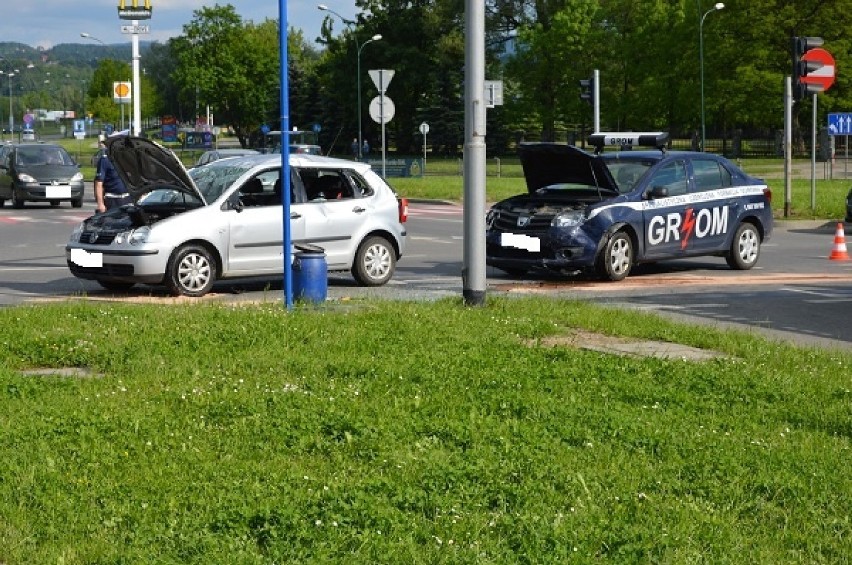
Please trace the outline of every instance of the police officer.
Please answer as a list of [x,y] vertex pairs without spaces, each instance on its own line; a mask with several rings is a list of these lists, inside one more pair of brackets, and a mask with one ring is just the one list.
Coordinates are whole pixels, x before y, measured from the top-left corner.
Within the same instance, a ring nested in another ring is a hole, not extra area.
[[104,152],[98,161],[94,184],[94,192],[96,201],[97,211],[101,213],[113,208],[126,204],[132,203],[132,199],[125,186],[107,155]]

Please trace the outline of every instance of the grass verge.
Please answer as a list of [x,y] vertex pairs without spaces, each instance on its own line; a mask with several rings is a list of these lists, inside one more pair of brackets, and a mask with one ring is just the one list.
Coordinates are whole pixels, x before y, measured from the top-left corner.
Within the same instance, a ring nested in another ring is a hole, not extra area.
[[[0,400],[0,563],[542,563],[588,562],[839,563],[849,558],[852,488],[848,467],[852,429],[852,390],[849,353],[796,348],[750,335],[683,326],[639,312],[618,312],[579,302],[534,298],[491,301],[483,308],[464,308],[455,299],[435,303],[369,302],[285,311],[278,305],[231,307],[203,304],[160,306],[74,302],[0,310]],[[731,357],[702,363],[611,355],[535,344],[572,328],[675,342],[722,351]],[[91,378],[23,376],[25,368],[85,367]]]

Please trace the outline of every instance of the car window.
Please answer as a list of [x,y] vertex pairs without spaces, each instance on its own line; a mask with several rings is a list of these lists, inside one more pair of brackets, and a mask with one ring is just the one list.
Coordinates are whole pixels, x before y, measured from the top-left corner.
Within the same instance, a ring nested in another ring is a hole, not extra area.
[[301,174],[309,201],[322,201],[350,199],[354,197],[354,191],[352,185],[342,171],[325,169],[302,169]]
[[687,177],[685,169],[685,162],[678,160],[666,164],[654,173],[649,184],[650,187],[665,187],[669,196],[684,195],[687,190]]
[[[280,171],[278,168],[260,173],[247,181],[239,190],[240,200],[245,207],[259,207],[280,205],[282,203],[281,194]],[[292,190],[291,192],[291,203],[292,201]]]
[[355,197],[368,197],[374,195],[374,190],[370,184],[360,176],[351,171],[346,174],[349,180],[355,188]]
[[715,159],[692,159],[692,164],[694,176],[696,191],[700,191],[715,190],[732,186],[732,178],[730,172]]

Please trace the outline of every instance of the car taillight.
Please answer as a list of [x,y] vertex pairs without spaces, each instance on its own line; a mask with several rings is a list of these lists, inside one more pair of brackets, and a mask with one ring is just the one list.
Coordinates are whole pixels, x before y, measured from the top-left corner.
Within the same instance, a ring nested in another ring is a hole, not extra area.
[[407,221],[408,213],[408,206],[409,206],[407,198],[398,198],[399,218],[400,223],[404,223]]
[[767,187],[763,189],[763,193],[769,204],[770,203],[771,205],[772,194],[772,190],[768,187]]

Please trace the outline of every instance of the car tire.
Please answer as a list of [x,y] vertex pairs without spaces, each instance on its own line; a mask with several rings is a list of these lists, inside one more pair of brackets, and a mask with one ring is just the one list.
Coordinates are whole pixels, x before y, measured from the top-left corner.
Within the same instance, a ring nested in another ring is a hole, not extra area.
[[216,277],[216,264],[210,252],[202,246],[194,244],[188,244],[177,249],[170,258],[165,275],[165,284],[170,293],[175,296],[182,296],[199,297],[205,295],[211,289]]
[[25,200],[20,198],[19,197],[17,190],[13,190],[12,199],[13,208],[20,209],[24,207]]
[[3,208],[5,205],[5,199],[1,199],[0,197],[0,208]]
[[60,205],[60,201],[55,200],[51,200],[50,203],[51,207],[57,207]]
[[100,279],[96,281],[101,287],[107,290],[114,291],[126,291],[132,288],[136,283],[131,282],[108,280],[100,280]]
[[396,255],[395,250],[388,240],[379,236],[371,236],[362,242],[356,254],[352,269],[352,274],[358,283],[363,286],[381,286],[388,282],[395,272]]
[[73,199],[71,200],[71,204],[73,208],[81,208],[83,203],[82,197],[78,199]]
[[749,270],[757,263],[760,253],[761,239],[757,229],[753,224],[746,222],[741,224],[736,231],[729,251],[726,255],[726,260],[728,264],[732,269],[741,270]]
[[607,241],[599,258],[599,264],[598,271],[602,277],[611,281],[620,281],[628,276],[632,268],[634,261],[634,246],[631,238],[625,231],[618,231],[611,235]]

